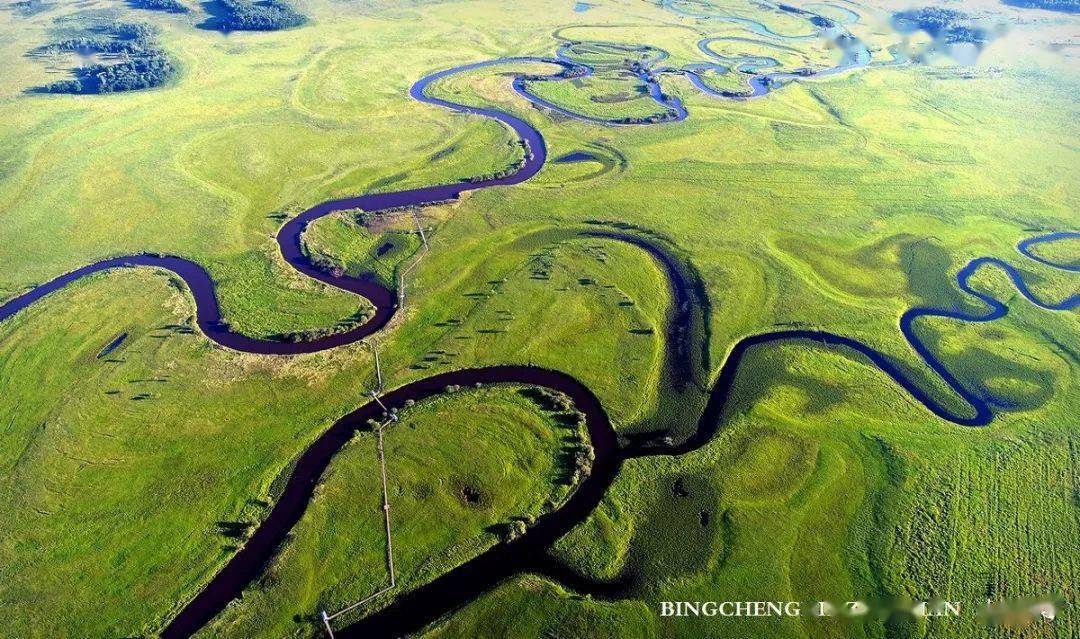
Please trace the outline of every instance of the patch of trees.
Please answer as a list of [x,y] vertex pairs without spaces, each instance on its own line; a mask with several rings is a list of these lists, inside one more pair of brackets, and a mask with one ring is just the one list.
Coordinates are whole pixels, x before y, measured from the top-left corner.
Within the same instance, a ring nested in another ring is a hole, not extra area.
[[678,114],[673,110],[669,110],[662,114],[653,114],[646,117],[638,118],[624,118],[620,121],[630,124],[640,123],[647,124],[652,124],[677,120]]
[[899,32],[911,32],[921,29],[937,39],[952,43],[960,43],[964,42],[981,44],[987,41],[988,35],[984,30],[967,26],[963,23],[969,22],[969,18],[965,13],[951,9],[936,7],[924,7],[918,9],[914,9],[898,12],[893,15],[893,25]]
[[11,4],[10,6],[14,12],[21,16],[32,16],[45,11],[52,7],[52,3],[48,3],[43,0],[20,0]]
[[173,13],[187,13],[189,9],[177,0],[129,0],[129,4],[135,8],[168,12]]
[[96,33],[67,39],[44,46],[37,50],[38,53],[52,54],[64,52],[145,55],[157,48],[156,39],[157,32],[151,25],[140,23],[115,23],[97,29]]
[[306,23],[307,17],[298,11],[286,0],[262,0],[255,2],[248,0],[218,0],[224,15],[218,16],[219,28],[228,31],[266,31],[277,30],[300,26]]
[[136,23],[114,23],[98,30],[94,34],[65,40],[42,47],[40,53],[76,52],[82,54],[107,54],[119,58],[118,62],[107,64],[94,64],[78,68],[73,71],[75,77],[51,83],[40,89],[46,93],[95,94],[128,91],[150,88],[166,84],[178,71],[168,56],[158,45],[156,39],[156,31],[151,25]]
[[902,31],[912,31],[921,29],[936,37],[943,35],[947,29],[967,19],[966,14],[956,10],[937,7],[922,7],[924,8],[906,10],[895,13],[893,17],[894,23]]
[[668,107],[664,112],[651,114],[647,116],[629,116],[607,120],[616,124],[654,124],[678,120],[678,112]]
[[[151,88],[165,84],[173,75],[176,70],[166,55],[154,54],[119,63],[106,65],[102,64],[89,66],[77,71],[77,80],[81,93],[110,93]],[[74,85],[66,85],[72,89]]]
[[140,43],[116,40],[108,37],[95,35],[72,38],[53,43],[40,48],[38,52],[48,54],[54,54],[64,52],[91,53],[128,54],[140,54],[143,50]]
[[159,32],[153,25],[146,23],[135,23],[113,22],[107,29],[107,33],[122,41],[133,41],[145,46],[153,45]]
[[1076,13],[1080,12],[1080,0],[1003,0],[1004,4],[1017,7],[1026,8],[1033,8],[1072,13]]

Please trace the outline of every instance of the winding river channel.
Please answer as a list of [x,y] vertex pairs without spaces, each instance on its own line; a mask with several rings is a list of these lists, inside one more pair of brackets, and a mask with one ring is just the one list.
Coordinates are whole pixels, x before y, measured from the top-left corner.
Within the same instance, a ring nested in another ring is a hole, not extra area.
[[[962,383],[926,346],[915,331],[921,317],[942,317],[968,322],[987,322],[1007,314],[1006,304],[972,287],[969,279],[984,265],[1004,269],[1024,299],[1049,310],[1075,309],[1080,303],[1080,294],[1054,304],[1037,298],[1030,290],[1017,269],[1000,259],[985,257],[972,261],[956,275],[959,289],[979,300],[986,310],[982,314],[954,309],[913,308],[902,316],[899,329],[923,362],[971,408],[957,414],[936,400],[890,358],[858,340],[822,331],[789,330],[750,335],[735,344],[720,369],[694,433],[685,441],[669,444],[653,440],[621,446],[601,403],[587,387],[565,373],[529,366],[504,366],[448,371],[403,386],[382,395],[381,403],[394,408],[440,394],[448,386],[514,382],[545,387],[566,394],[585,416],[595,456],[591,471],[561,507],[541,517],[517,539],[500,543],[422,586],[397,595],[389,605],[334,633],[339,637],[395,637],[419,630],[515,574],[533,571],[558,578],[567,572],[551,562],[544,550],[589,516],[605,495],[625,460],[636,457],[684,454],[706,445],[716,433],[739,367],[748,350],[768,343],[800,341],[844,350],[873,364],[928,410],[946,421],[965,426],[983,426],[993,420],[993,409],[985,394]],[[558,65],[561,70],[545,78],[567,78],[583,72],[567,59],[520,57],[470,64],[438,72],[417,81],[409,95],[422,102],[499,121],[513,130],[525,149],[525,160],[512,175],[327,201],[313,207],[282,225],[276,239],[285,261],[304,275],[369,299],[376,309],[372,318],[346,332],[294,343],[255,339],[233,331],[222,320],[213,280],[199,264],[177,256],[135,255],[104,260],[70,272],[0,305],[0,322],[86,275],[117,268],[152,267],[171,271],[187,284],[195,303],[197,325],[208,338],[223,346],[243,352],[286,355],[319,351],[359,341],[385,327],[398,308],[396,294],[371,278],[332,274],[313,264],[302,249],[302,234],[311,222],[336,211],[360,209],[370,212],[456,200],[464,191],[519,184],[534,176],[547,161],[547,145],[537,128],[507,112],[455,103],[429,94],[430,85],[442,78],[487,66],[542,62]],[[239,551],[170,622],[161,636],[172,639],[194,635],[260,576],[306,509],[318,483],[337,453],[368,420],[382,416],[383,409],[373,400],[338,420],[301,454],[272,510]],[[692,323],[699,320],[707,301],[690,280],[681,261],[654,240],[636,234],[612,231],[587,234],[630,243],[654,257],[666,274],[675,301],[667,332],[668,368],[686,373],[695,366]],[[1030,248],[1041,242],[1080,237],[1079,233],[1065,232],[1028,239],[1017,247],[1021,254],[1047,266],[1072,271],[1079,269],[1038,257]],[[538,76],[517,75],[515,83]]]

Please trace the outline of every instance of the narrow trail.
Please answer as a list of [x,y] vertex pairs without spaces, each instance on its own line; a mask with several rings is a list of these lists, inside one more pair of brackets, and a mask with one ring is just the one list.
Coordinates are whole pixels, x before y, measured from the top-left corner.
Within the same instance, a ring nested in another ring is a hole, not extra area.
[[[760,345],[801,340],[849,351],[873,364],[934,415],[961,426],[983,426],[993,419],[994,411],[985,394],[960,382],[917,336],[915,326],[921,317],[942,317],[968,322],[988,322],[1008,313],[1007,305],[970,285],[972,275],[986,265],[1004,269],[1023,298],[1047,310],[1071,310],[1080,306],[1080,294],[1055,303],[1037,299],[1014,267],[996,258],[978,258],[957,274],[958,288],[981,301],[987,310],[979,315],[956,309],[913,308],[902,316],[899,329],[929,369],[971,407],[969,412],[958,415],[937,401],[889,357],[856,339],[817,330],[786,330],[747,336],[736,343],[723,363],[693,434],[683,442],[668,445],[651,442],[622,447],[599,400],[585,385],[565,373],[529,366],[498,366],[450,371],[413,382],[381,395],[382,403],[395,408],[436,395],[451,385],[514,383],[540,386],[566,394],[584,415],[595,455],[592,470],[560,508],[539,518],[521,537],[497,545],[422,586],[399,593],[389,605],[334,633],[339,637],[392,637],[415,632],[514,575],[531,571],[569,579],[568,573],[548,563],[544,550],[590,515],[605,495],[626,459],[656,455],[681,455],[703,447],[716,435],[741,362],[748,351]],[[284,355],[315,352],[355,342],[384,328],[398,308],[395,293],[368,277],[334,276],[311,262],[302,249],[301,235],[311,222],[336,211],[359,209],[372,212],[457,199],[464,191],[518,184],[534,176],[545,163],[548,149],[540,132],[520,118],[498,110],[464,105],[428,95],[430,84],[448,76],[493,65],[542,62],[562,67],[547,79],[581,76],[584,67],[563,59],[524,57],[475,63],[437,72],[418,81],[409,92],[415,100],[463,113],[492,118],[513,129],[525,151],[525,162],[511,175],[328,201],[312,207],[282,226],[276,238],[284,259],[306,276],[367,298],[375,306],[375,315],[352,330],[304,342],[288,343],[256,339],[232,331],[222,320],[213,282],[201,265],[176,256],[139,255],[103,260],[56,278],[0,306],[0,322],[84,276],[114,268],[149,267],[167,269],[183,279],[195,300],[198,327],[214,342],[239,351]],[[382,417],[384,406],[375,399],[333,423],[299,458],[272,510],[241,549],[169,623],[161,635],[167,639],[189,637],[199,631],[260,576],[305,511],[319,481],[337,453],[368,420]],[[657,242],[629,233],[599,232],[591,235],[634,244],[654,257],[664,270],[676,301],[669,318],[667,367],[694,376],[693,327],[707,303],[682,269],[682,263]],[[1021,255],[1047,266],[1075,273],[1079,268],[1038,257],[1031,247],[1052,240],[1080,237],[1080,233],[1064,232],[1024,240],[1017,247]],[[518,74],[514,83],[539,76]]]

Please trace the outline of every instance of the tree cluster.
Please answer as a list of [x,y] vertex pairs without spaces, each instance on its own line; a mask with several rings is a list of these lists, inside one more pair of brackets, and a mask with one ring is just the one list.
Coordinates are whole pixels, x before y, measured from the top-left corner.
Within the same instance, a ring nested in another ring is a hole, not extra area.
[[[899,12],[893,15],[893,23],[902,32],[912,31],[916,29],[921,29],[937,39],[952,43],[973,43],[980,44],[984,43],[989,39],[989,35],[984,29],[967,26],[962,23],[969,22],[969,16],[957,10],[935,7],[918,8]],[[1074,2],[1080,2],[1080,0],[1068,0]]]
[[32,16],[45,11],[49,9],[52,5],[42,0],[19,0],[8,5],[14,12],[21,16]]
[[103,64],[89,66],[76,70],[76,79],[64,80],[48,85],[47,90],[54,93],[84,93],[95,94],[128,91],[151,88],[165,84],[174,74],[176,69],[166,56],[156,54],[132,59],[121,63],[107,65]]
[[177,0],[129,0],[131,6],[141,9],[163,11],[173,13],[187,13],[190,9]]
[[913,25],[916,29],[921,29],[936,37],[943,36],[948,29],[967,19],[966,14],[956,10],[937,7],[923,7],[923,8],[900,11],[893,15],[894,23],[901,27],[901,30],[912,30],[907,25]]
[[156,31],[151,25],[119,22],[102,28],[96,34],[64,40],[44,47],[40,50],[46,53],[69,52],[112,54],[119,57],[121,61],[110,64],[95,64],[75,69],[73,78],[54,82],[42,88],[44,92],[57,93],[92,94],[109,93],[150,88],[162,85],[175,75],[177,69],[165,52],[156,43]]
[[1004,4],[1024,8],[1034,8],[1072,13],[1076,13],[1080,12],[1080,0],[1004,0]]
[[44,46],[38,51],[49,54],[64,52],[95,53],[137,55],[144,55],[150,47],[148,42],[140,41],[119,40],[104,36],[95,35],[72,38]]
[[219,18],[221,29],[228,31],[264,31],[277,30],[300,26],[306,23],[307,17],[298,11],[286,0],[262,0],[255,2],[248,0],[220,0],[220,4],[224,10],[224,15]]
[[158,34],[157,28],[150,24],[146,23],[136,23],[114,22],[106,28],[106,32],[114,37],[123,41],[130,41],[138,43],[145,46],[149,46],[153,44]]

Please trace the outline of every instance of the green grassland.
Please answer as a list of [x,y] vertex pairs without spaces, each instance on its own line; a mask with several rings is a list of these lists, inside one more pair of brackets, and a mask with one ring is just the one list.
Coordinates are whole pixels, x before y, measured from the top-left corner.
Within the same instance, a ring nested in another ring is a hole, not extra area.
[[[632,639],[656,636],[656,618],[643,602],[605,602],[578,596],[546,580],[527,575],[505,583],[455,614],[451,619],[439,624],[424,636],[442,639],[494,636],[624,637]],[[504,611],[501,618],[485,615],[485,611],[494,609]]]
[[[20,73],[6,74],[0,92],[5,98],[3,148],[11,150],[10,171],[0,187],[0,203],[12,222],[3,255],[5,267],[0,289],[8,294],[102,256],[144,251],[184,255],[203,263],[218,281],[225,317],[238,329],[259,336],[324,327],[355,312],[363,302],[295,275],[280,260],[270,239],[284,216],[323,199],[376,189],[378,181],[401,175],[392,188],[456,180],[501,169],[517,160],[506,131],[494,123],[460,117],[406,102],[404,111],[391,105],[420,73],[410,72],[391,80],[394,43],[387,41],[383,53],[352,55],[350,74],[377,74],[394,89],[369,91],[365,84],[337,87],[351,78],[334,76],[334,86],[307,87],[320,77],[320,62],[331,49],[350,47],[341,37],[353,26],[338,25],[338,37],[307,30],[229,37],[176,24],[184,19],[149,14],[143,19],[162,24],[166,40],[184,67],[183,81],[163,90],[96,98],[89,113],[85,99],[62,97],[33,98],[19,95],[41,71],[31,61],[18,65]],[[407,163],[390,158],[383,149],[401,121],[418,150]],[[20,29],[18,39],[5,39],[4,58],[19,60],[27,48],[46,42],[46,32]],[[430,156],[452,148],[439,163],[430,163]],[[412,109],[430,112],[428,118],[411,119]],[[32,18],[46,26],[55,12]],[[21,106],[29,99],[36,103],[30,112]],[[42,200],[24,196],[37,191]]]
[[[693,339],[707,339],[712,376],[738,338],[785,327],[817,328],[854,337],[886,353],[957,411],[961,404],[923,365],[897,330],[899,314],[918,305],[979,309],[955,287],[955,272],[972,258],[990,254],[1022,267],[1037,294],[1056,301],[1077,292],[1077,278],[1020,257],[1015,242],[1044,231],[1077,227],[1077,58],[1045,50],[1076,23],[981,0],[964,9],[1010,21],[1013,29],[970,68],[952,63],[875,69],[791,84],[758,101],[733,102],[702,95],[683,78],[663,76],[662,88],[684,100],[691,117],[677,124],[614,128],[543,113],[512,92],[508,72],[553,72],[551,65],[506,64],[448,78],[431,88],[438,96],[510,110],[543,131],[551,158],[582,150],[596,159],[548,166],[529,182],[418,211],[432,247],[406,278],[406,306],[377,342],[388,388],[456,367],[526,362],[568,372],[593,389],[621,432],[669,427],[677,440],[691,431],[704,398],[700,388],[671,389],[664,358],[671,300],[660,266],[638,247],[579,235],[597,220],[645,229],[701,274],[713,311]],[[136,11],[119,2],[98,0],[0,17],[0,300],[96,259],[136,252],[173,253],[202,263],[216,280],[225,316],[236,329],[263,336],[332,328],[369,307],[364,301],[299,277],[279,257],[272,237],[284,219],[326,198],[452,181],[499,171],[521,159],[508,128],[410,100],[408,86],[432,70],[501,56],[550,54],[566,39],[645,45],[668,52],[671,66],[705,61],[695,44],[706,36],[764,37],[705,15],[746,16],[789,36],[808,32],[804,20],[744,3],[607,1],[579,15],[568,2],[306,2],[309,25],[288,32],[223,34],[194,27],[203,15]],[[630,461],[597,511],[552,551],[577,571],[599,579],[634,578],[618,600],[586,597],[534,575],[510,580],[431,629],[430,636],[982,637],[974,618],[892,626],[809,620],[742,622],[660,619],[657,600],[948,596],[966,601],[1053,593],[1077,601],[1078,315],[1043,311],[1024,302],[996,268],[972,281],[1011,305],[1009,316],[986,326],[927,320],[917,330],[964,383],[986,388],[1001,402],[1001,417],[986,429],[961,429],[934,417],[863,360],[801,342],[755,349],[746,359],[718,438],[695,454]],[[15,637],[151,636],[229,559],[247,529],[263,518],[290,463],[328,425],[363,401],[375,383],[372,356],[363,345],[292,358],[243,355],[212,345],[194,329],[189,295],[164,273],[145,270],[95,275],[0,323],[0,635]],[[512,389],[499,387],[447,396],[413,408],[387,435],[395,529],[401,531],[405,586],[419,584],[495,542],[487,527],[532,513],[568,489],[557,477],[561,431]],[[378,589],[384,578],[373,437],[365,433],[337,459],[271,574],[203,632],[207,636],[308,636],[312,615]],[[153,23],[181,73],[168,87],[123,95],[43,96],[24,92],[62,74],[24,53],[55,39],[58,18],[85,20],[90,10]],[[304,237],[308,252],[351,272],[372,268],[387,283],[421,254],[412,214],[365,222],[341,214],[318,221]],[[589,97],[628,90],[591,77],[583,88],[564,81],[531,85],[567,109],[599,108]],[[867,2],[850,28],[883,57],[894,39],[876,18],[902,3]],[[477,509],[455,500],[465,455],[492,501]],[[1038,255],[1069,265],[1080,259],[1075,241],[1033,247]],[[1080,632],[1075,609],[1031,636],[1071,637]],[[811,61],[831,52],[797,41]],[[125,332],[118,349],[99,358],[102,349]]]
[[[527,396],[527,388],[503,387],[465,389],[423,402],[400,413],[399,422],[386,429],[385,444],[397,588],[406,591],[481,552],[500,540],[511,521],[533,519],[561,502],[572,488],[565,461],[581,440],[576,426],[567,426]],[[208,637],[315,636],[322,632],[312,612],[318,610],[333,612],[378,591],[389,583],[378,461],[374,434],[364,433],[335,459],[310,509],[268,572],[268,577],[201,634]],[[366,609],[342,618],[342,624]],[[371,605],[387,602],[387,595]]]
[[753,92],[749,84],[751,75],[736,70],[709,68],[697,72],[698,76],[706,86],[716,91],[734,95],[741,95],[748,96]]
[[1080,262],[1077,261],[1077,256],[1080,252],[1077,247],[1078,241],[1074,239],[1062,239],[1051,243],[1036,245],[1031,248],[1033,254],[1042,259],[1050,261],[1056,264],[1064,265],[1073,268],[1080,267]]
[[[1031,404],[1016,408],[992,434],[945,429],[910,407],[882,377],[859,363],[831,354],[794,345],[753,354],[754,375],[739,376],[736,401],[722,436],[699,453],[665,463],[633,462],[591,521],[560,542],[557,553],[599,580],[629,576],[636,585],[626,601],[705,600],[722,592],[723,599],[742,600],[765,590],[781,600],[842,601],[888,594],[914,600],[938,596],[974,603],[990,598],[1054,594],[1073,601],[1077,529],[1075,516],[1076,435],[1063,406],[1042,405],[1050,418],[1031,420]],[[972,615],[958,621],[933,620],[884,630],[881,625],[823,620],[662,620],[645,636],[696,636],[714,632],[733,637],[876,636],[993,637]],[[1023,337],[1027,317],[993,337],[1040,360],[1044,380],[1075,375],[1076,364]],[[1014,375],[1015,362],[988,361],[980,372],[984,379]],[[570,602],[557,610],[584,624],[598,613]],[[1076,619],[1061,619],[1047,636],[1073,636]],[[475,628],[485,602],[479,601],[462,618]],[[1076,393],[1067,384],[1047,389],[1069,398]],[[638,488],[645,482],[665,489],[649,495]],[[625,635],[641,631],[627,613]],[[1055,332],[1070,330],[1067,323],[1052,322]],[[460,623],[454,617],[446,625],[452,630]]]
[[708,50],[718,55],[729,58],[736,57],[747,57],[770,58],[777,61],[778,65],[775,69],[781,71],[792,71],[801,68],[821,69],[835,64],[835,53],[831,53],[814,40],[806,43],[797,42],[803,46],[795,46],[791,43],[779,43],[736,36],[710,41],[707,46]]
[[780,35],[798,37],[813,33],[812,27],[804,20],[778,8],[750,5],[731,0],[673,0],[666,3],[672,13],[691,18],[712,18],[723,16],[756,20],[763,24],[771,31]]
[[[268,362],[213,348],[186,324],[193,308],[165,276],[143,270],[88,279],[58,294],[2,328],[3,437],[2,442],[4,511],[0,549],[0,600],[11,613],[4,625],[5,636],[115,636],[147,633],[230,556],[237,542],[221,533],[221,522],[256,522],[264,515],[273,496],[273,481],[318,432],[359,398],[369,380],[335,375],[325,356],[302,362]],[[102,349],[124,331],[129,335],[115,351],[99,358]],[[319,388],[340,388],[346,402],[335,402]],[[62,403],[40,388],[63,388]],[[368,356],[359,349],[348,357],[363,362]]]
[[663,116],[667,109],[652,99],[644,82],[632,75],[625,73],[608,72],[600,75],[569,80],[527,82],[527,89],[536,96],[554,103],[579,115],[610,120],[625,118],[643,119],[652,116]]
[[355,215],[339,213],[318,220],[305,231],[303,242],[313,260],[327,269],[338,269],[354,277],[373,272],[380,283],[388,287],[397,288],[400,276],[422,246],[416,221],[411,215],[400,215],[393,219],[388,217],[366,223]]
[[[437,371],[469,365],[515,362],[565,370],[586,383],[603,401],[617,427],[628,428],[652,415],[658,407],[663,361],[663,331],[670,297],[658,266],[639,249],[609,240],[578,238],[576,234],[511,228],[488,233],[487,241],[458,241],[455,251],[466,259],[452,272],[434,273],[425,264],[409,286],[414,302],[406,307],[409,324],[425,328],[415,332],[415,338],[385,344],[384,365],[402,380],[421,378]],[[431,238],[433,259],[450,240],[437,233]],[[446,288],[448,278],[454,280],[453,288]],[[426,305],[414,300],[432,300]]]

